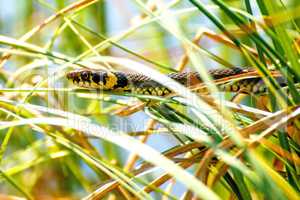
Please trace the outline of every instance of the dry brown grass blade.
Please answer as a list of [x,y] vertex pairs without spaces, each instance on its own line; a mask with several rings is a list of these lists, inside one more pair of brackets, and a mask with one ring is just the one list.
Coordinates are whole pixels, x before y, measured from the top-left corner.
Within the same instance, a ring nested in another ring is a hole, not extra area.
[[[288,108],[287,109],[276,112],[268,116],[257,121],[246,127],[242,129],[241,130],[241,131],[243,135],[247,135],[252,134],[259,131],[267,129],[270,125],[273,125],[277,123],[284,117],[285,117],[300,107],[298,106],[294,107]],[[281,125],[289,123],[288,122],[288,121],[282,124]],[[293,119],[291,118],[290,118],[289,121]]]
[[242,114],[251,118],[255,120],[263,118],[270,115],[271,113],[254,108],[248,106],[237,104],[233,102],[226,101],[216,102],[212,97],[204,95],[201,95],[202,100],[203,100],[208,104],[214,108],[216,109],[220,108],[220,106],[219,104],[221,103],[228,108],[234,112],[236,112]]
[[134,198],[126,189],[121,186],[120,186],[117,188],[123,196],[123,198],[125,198],[127,200],[133,200]]
[[133,114],[143,109],[146,105],[147,104],[143,102],[139,102],[131,106],[127,106],[119,109],[114,112],[113,113],[113,114],[121,117],[125,117]]
[[260,140],[265,139],[263,138],[267,137],[275,131],[281,128],[286,125],[291,121],[297,118],[299,118],[300,113],[300,109],[298,105],[297,107],[292,110],[294,111],[287,111],[287,115],[282,117],[283,118],[275,118],[278,120],[274,120],[274,123],[270,124],[269,125],[264,131],[257,136],[252,139],[249,145],[258,145]]
[[285,150],[281,147],[264,138],[262,138],[259,142],[264,146],[276,153],[280,157],[284,158],[294,163],[299,166],[300,166],[300,157],[296,154],[292,152],[289,152]]
[[[155,190],[155,188],[159,187],[160,186],[172,178],[173,177],[166,173],[157,178],[149,184],[143,189],[145,192],[149,193]],[[204,152],[200,152],[200,153],[194,155],[184,161],[178,164],[183,168],[186,169],[191,166],[195,163],[202,157],[203,153]]]
[[262,96],[256,97],[256,107],[259,109],[266,111],[270,111],[269,107],[268,109],[268,105],[270,101],[270,100],[269,96],[266,95]]
[[290,137],[299,145],[300,145],[300,136],[299,131],[300,133],[300,129],[297,125],[297,123],[295,123],[291,122],[291,123],[287,125],[286,130]]

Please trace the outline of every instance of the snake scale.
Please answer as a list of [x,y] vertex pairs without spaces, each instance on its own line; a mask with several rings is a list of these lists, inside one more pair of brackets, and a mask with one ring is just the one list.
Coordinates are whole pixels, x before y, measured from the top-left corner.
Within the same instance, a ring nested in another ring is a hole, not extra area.
[[[131,92],[137,94],[160,96],[164,96],[173,92],[171,90],[148,77],[142,74],[129,72],[96,71],[86,69],[84,70],[68,72],[66,75],[67,79],[71,80],[76,85],[80,87],[103,90],[118,92]],[[242,78],[236,81],[226,81],[218,85],[219,89],[222,91],[233,92],[256,93],[262,93],[266,92],[267,88],[261,78],[258,75]],[[186,86],[191,86],[202,83],[200,76],[197,72],[184,72],[180,73],[171,73],[166,76]],[[236,68],[210,70],[209,73],[214,80],[218,80],[238,75],[254,72],[254,69],[246,68],[234,67]],[[286,82],[281,76],[275,77],[281,86],[286,86]]]

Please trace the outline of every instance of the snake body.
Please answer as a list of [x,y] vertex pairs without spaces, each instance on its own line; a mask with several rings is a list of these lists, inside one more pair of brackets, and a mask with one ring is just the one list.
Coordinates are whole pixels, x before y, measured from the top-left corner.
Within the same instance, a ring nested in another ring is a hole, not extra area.
[[[102,71],[86,70],[76,71],[68,72],[66,76],[70,80],[72,80],[74,84],[80,87],[103,90],[118,92],[132,92],[138,94],[162,96],[172,93],[171,90],[153,80],[149,77],[139,73]],[[266,92],[267,89],[262,80],[259,76],[251,76],[234,81],[225,81],[217,86],[222,91],[232,92],[259,93]],[[166,76],[186,86],[191,86],[202,82],[200,75],[196,72],[185,72],[181,73],[171,73]],[[255,71],[252,69],[245,69],[238,67],[235,68],[210,70],[209,73],[214,80],[219,80],[237,75],[241,75]],[[286,84],[282,77],[276,77],[277,81],[284,87]]]

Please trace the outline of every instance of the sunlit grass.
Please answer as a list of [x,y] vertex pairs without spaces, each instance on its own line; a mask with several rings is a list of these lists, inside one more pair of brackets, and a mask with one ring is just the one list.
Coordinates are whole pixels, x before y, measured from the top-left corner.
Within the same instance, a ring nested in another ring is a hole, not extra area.
[[[60,0],[55,2],[39,0],[35,2],[24,1],[24,5],[13,12],[17,18],[19,9],[28,14],[19,20],[31,26],[21,28],[17,23],[13,25],[17,34],[10,34],[10,29],[1,25],[11,23],[7,17],[0,18],[0,93],[0,145],[0,190],[4,197],[33,199],[54,198],[58,197],[96,199],[105,198],[130,199],[134,197],[144,199],[298,199],[300,187],[299,177],[300,153],[299,93],[297,84],[300,80],[299,45],[299,2],[290,0],[284,3],[277,1],[229,1],[213,0],[206,2],[198,0],[145,2],[139,0],[125,1],[116,6],[116,1],[79,0],[69,4]],[[165,97],[158,97],[110,91],[100,91],[77,88],[66,81],[65,72],[81,68],[89,68],[107,70],[132,71],[143,74],[171,89],[175,93]],[[256,69],[255,73],[228,78],[233,81],[249,77],[261,77],[268,89],[268,94],[232,94],[220,92],[217,86],[225,80],[212,80],[208,71],[215,66],[229,68],[237,65]],[[184,70],[198,71],[204,83],[190,88],[181,85],[164,74]],[[115,19],[111,6],[120,11],[119,15],[131,21],[116,30],[110,25],[123,23]],[[279,75],[288,81],[287,87],[282,88],[278,82]],[[198,88],[205,88],[206,93],[194,93]],[[127,17],[132,8],[136,9],[135,14]],[[152,45],[153,34],[157,37],[156,43]],[[161,59],[154,55],[161,55]]]

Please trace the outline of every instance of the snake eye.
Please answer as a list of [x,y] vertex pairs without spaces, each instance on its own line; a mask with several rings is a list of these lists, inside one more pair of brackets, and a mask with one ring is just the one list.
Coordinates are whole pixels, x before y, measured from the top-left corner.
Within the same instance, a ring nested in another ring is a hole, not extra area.
[[89,73],[87,71],[83,71],[81,74],[81,79],[84,81],[88,81],[89,79]]

